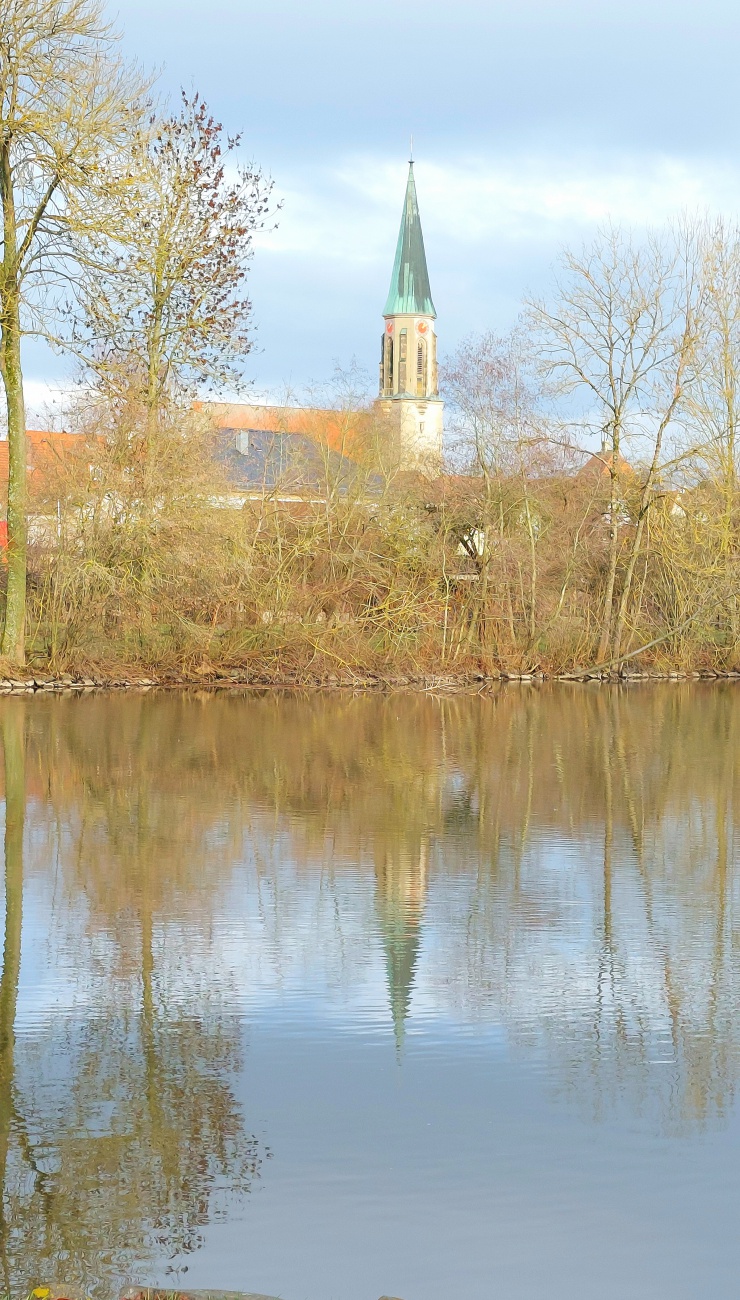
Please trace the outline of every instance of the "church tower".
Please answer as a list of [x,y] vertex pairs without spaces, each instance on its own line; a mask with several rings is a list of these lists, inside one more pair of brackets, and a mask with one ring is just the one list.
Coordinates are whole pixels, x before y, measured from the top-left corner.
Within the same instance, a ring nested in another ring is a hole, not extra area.
[[441,464],[443,423],[443,404],[439,397],[435,324],[436,314],[432,300],[414,178],[413,161],[410,161],[404,206],[389,292],[384,311],[385,325],[381,351],[379,400],[383,410],[392,416],[398,430],[402,469],[438,470]]

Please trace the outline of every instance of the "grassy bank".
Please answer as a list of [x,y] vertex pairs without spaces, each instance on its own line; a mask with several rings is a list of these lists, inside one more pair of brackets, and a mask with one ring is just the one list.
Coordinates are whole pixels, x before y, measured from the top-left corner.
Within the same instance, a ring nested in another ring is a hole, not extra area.
[[612,607],[617,610],[629,565],[632,576],[617,650],[599,658],[607,599],[610,481],[596,466],[584,474],[563,463],[535,476],[446,476],[430,479],[417,475],[358,473],[350,485],[327,474],[323,491],[308,500],[279,488],[250,500],[235,499],[214,458],[211,432],[200,424],[160,428],[155,447],[134,443],[124,430],[82,438],[77,452],[47,467],[32,502],[28,611],[28,664],[31,674],[203,680],[226,674],[261,682],[465,679],[513,674],[731,672],[740,667],[740,628],[735,559],[707,485],[656,497],[634,558],[642,485],[638,472],[625,469],[620,482],[619,548]]

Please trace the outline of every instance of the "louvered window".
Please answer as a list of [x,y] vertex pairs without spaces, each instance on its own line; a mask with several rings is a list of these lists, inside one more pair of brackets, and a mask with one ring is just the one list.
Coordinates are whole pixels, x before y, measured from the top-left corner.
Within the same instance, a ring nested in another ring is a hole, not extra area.
[[426,396],[426,345],[424,341],[420,340],[417,346],[417,361],[416,392],[417,396]]
[[400,331],[399,342],[399,375],[398,392],[406,392],[407,384],[407,331],[405,328]]

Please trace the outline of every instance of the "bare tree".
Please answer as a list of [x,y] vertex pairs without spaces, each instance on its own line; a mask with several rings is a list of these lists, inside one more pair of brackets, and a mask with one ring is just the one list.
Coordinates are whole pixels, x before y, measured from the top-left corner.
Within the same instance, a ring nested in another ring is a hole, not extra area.
[[740,229],[720,219],[702,230],[702,248],[705,283],[705,319],[697,352],[695,376],[688,402],[691,436],[699,478],[706,497],[713,499],[713,508],[706,509],[706,501],[696,524],[711,523],[713,560],[721,573],[724,588],[720,601],[725,607],[733,646],[740,634],[740,620],[736,576],[740,538],[738,475],[740,452]]
[[[512,532],[524,535],[526,554],[517,582],[527,590],[523,601],[529,651],[537,637],[539,581],[538,542],[543,530],[543,516],[537,500],[537,481],[544,475],[552,474],[555,462],[542,410],[542,393],[523,334],[516,332],[502,338],[490,332],[464,340],[457,351],[441,369],[441,386],[451,405],[454,452],[459,467],[481,482],[478,524],[461,540],[471,557],[478,562],[480,573],[479,601],[484,608],[493,582],[492,565],[496,552],[501,563],[505,535]],[[498,587],[505,586],[505,574],[497,573]],[[513,628],[513,615],[509,596],[509,621]]]
[[183,96],[179,112],[162,119],[154,118],[134,136],[130,154],[110,160],[113,200],[101,234],[83,241],[81,253],[86,268],[81,297],[83,313],[76,340],[104,396],[127,399],[133,387],[143,395],[150,434],[156,426],[157,414],[169,398],[200,382],[239,383],[245,356],[251,348],[251,304],[245,292],[245,281],[254,249],[254,235],[266,226],[272,184],[257,167],[237,163],[240,136],[228,137],[199,96]]
[[9,447],[8,530],[8,586],[2,653],[21,665],[24,661],[27,529],[26,510],[26,437],[21,348],[23,332],[40,330],[54,285],[69,272],[70,233],[89,220],[88,198],[98,183],[103,154],[117,147],[128,132],[142,86],[137,75],[126,70],[114,51],[115,35],[103,19],[100,0],[5,0],[0,17],[0,199],[2,203],[2,234],[0,246],[0,369],[5,391]]
[[[608,556],[601,628],[597,659],[616,661],[620,656],[635,570],[649,511],[661,473],[668,433],[684,407],[698,337],[702,295],[695,234],[687,228],[666,241],[650,235],[642,244],[617,230],[609,229],[579,255],[566,253],[552,306],[540,300],[529,303],[530,322],[536,331],[544,369],[561,383],[564,393],[581,393],[588,405],[587,416],[601,436],[601,455],[609,475]],[[617,583],[620,554],[620,522],[624,513],[623,450],[629,438],[649,447],[639,492],[620,592]]]

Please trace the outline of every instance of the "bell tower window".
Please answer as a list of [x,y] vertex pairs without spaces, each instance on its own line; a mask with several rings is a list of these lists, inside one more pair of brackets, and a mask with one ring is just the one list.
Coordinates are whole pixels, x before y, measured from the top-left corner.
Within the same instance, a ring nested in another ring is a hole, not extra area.
[[431,395],[435,397],[438,395],[438,371],[437,360],[436,335],[432,332],[430,338],[431,371],[430,382],[430,387]]
[[383,336],[381,348],[380,379],[380,390],[381,396],[392,395],[393,389],[393,338],[386,331]]
[[426,396],[426,344],[424,340],[419,340],[417,348],[416,396]]
[[398,391],[402,393],[406,392],[407,384],[407,331],[404,327],[400,332],[399,339],[399,370]]

